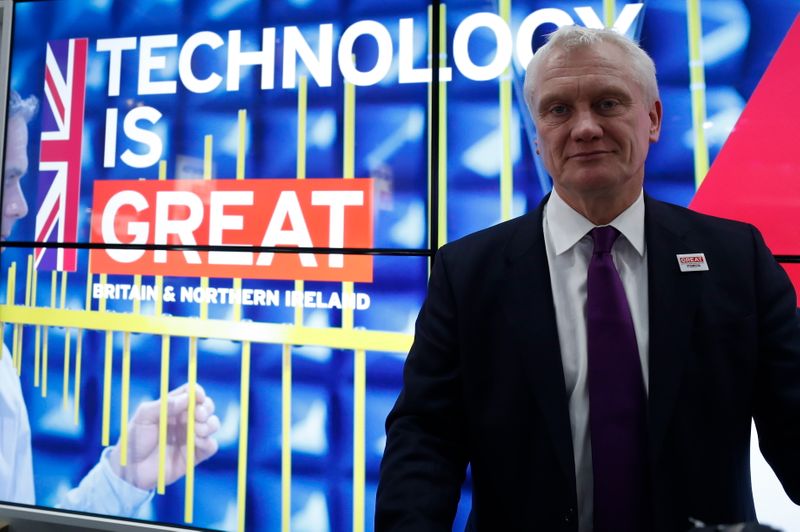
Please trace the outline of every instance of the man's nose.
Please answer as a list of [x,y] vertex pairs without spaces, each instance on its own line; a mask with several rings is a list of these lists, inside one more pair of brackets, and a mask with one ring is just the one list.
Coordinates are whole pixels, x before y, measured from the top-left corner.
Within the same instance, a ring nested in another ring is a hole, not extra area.
[[6,217],[18,219],[27,215],[28,211],[28,205],[18,184],[7,191],[7,196],[4,201],[3,213]]
[[590,109],[576,111],[574,122],[571,132],[572,140],[581,141],[589,141],[597,139],[603,135],[603,129],[596,114]]

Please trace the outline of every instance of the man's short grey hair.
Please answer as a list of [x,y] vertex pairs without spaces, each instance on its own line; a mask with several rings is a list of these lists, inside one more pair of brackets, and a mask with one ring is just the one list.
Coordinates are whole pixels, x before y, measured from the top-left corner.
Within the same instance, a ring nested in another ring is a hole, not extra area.
[[8,115],[9,119],[16,116],[20,116],[26,123],[30,121],[37,111],[38,107],[38,101],[36,97],[32,95],[24,99],[20,95],[16,90],[11,89],[8,103],[9,107]]
[[[644,50],[635,42],[623,35],[610,29],[597,29],[572,25],[562,27],[547,36],[548,42],[538,49],[527,66],[524,87],[525,101],[533,113],[533,93],[535,89],[533,85],[538,69],[555,51],[569,51],[605,43],[614,44],[622,50],[627,58],[626,63],[632,71],[634,79],[641,88],[649,104],[659,99],[659,95],[654,62]],[[626,65],[620,65],[621,69]]]

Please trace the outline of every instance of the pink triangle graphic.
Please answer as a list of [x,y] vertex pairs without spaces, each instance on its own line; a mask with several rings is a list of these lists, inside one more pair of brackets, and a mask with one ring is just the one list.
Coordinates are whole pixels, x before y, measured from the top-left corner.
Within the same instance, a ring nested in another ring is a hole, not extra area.
[[[774,56],[700,188],[689,206],[699,212],[749,222],[759,228],[772,252],[779,255],[800,255],[800,134],[800,16],[798,16]],[[790,265],[787,269],[794,282],[796,290],[800,293],[800,266]]]

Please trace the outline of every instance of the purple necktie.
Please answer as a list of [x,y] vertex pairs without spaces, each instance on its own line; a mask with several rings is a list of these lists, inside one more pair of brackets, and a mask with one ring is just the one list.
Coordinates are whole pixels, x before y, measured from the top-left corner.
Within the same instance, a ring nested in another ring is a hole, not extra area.
[[649,530],[649,496],[646,454],[646,398],[638,349],[632,318],[622,281],[612,259],[611,249],[620,232],[611,226],[594,228],[590,233],[594,241],[594,248],[587,274],[587,325],[589,412],[594,486],[594,532],[643,532]]

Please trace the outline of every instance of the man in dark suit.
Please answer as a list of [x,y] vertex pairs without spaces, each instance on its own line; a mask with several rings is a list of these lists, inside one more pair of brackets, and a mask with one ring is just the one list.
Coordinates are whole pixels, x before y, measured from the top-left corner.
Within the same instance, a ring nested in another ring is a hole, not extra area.
[[467,529],[485,531],[684,531],[697,522],[721,524],[755,520],[749,469],[750,420],[755,418],[762,451],[793,501],[800,503],[800,335],[793,287],[751,225],[709,217],[651,199],[642,193],[644,166],[649,144],[658,140],[663,115],[652,61],[636,44],[610,31],[572,27],[559,29],[535,55],[527,70],[525,95],[538,132],[537,149],[554,181],[553,193],[533,212],[444,246],[437,255],[405,368],[403,390],[387,420],[387,441],[377,498],[376,530],[450,530],[468,463],[471,467],[474,499]]

